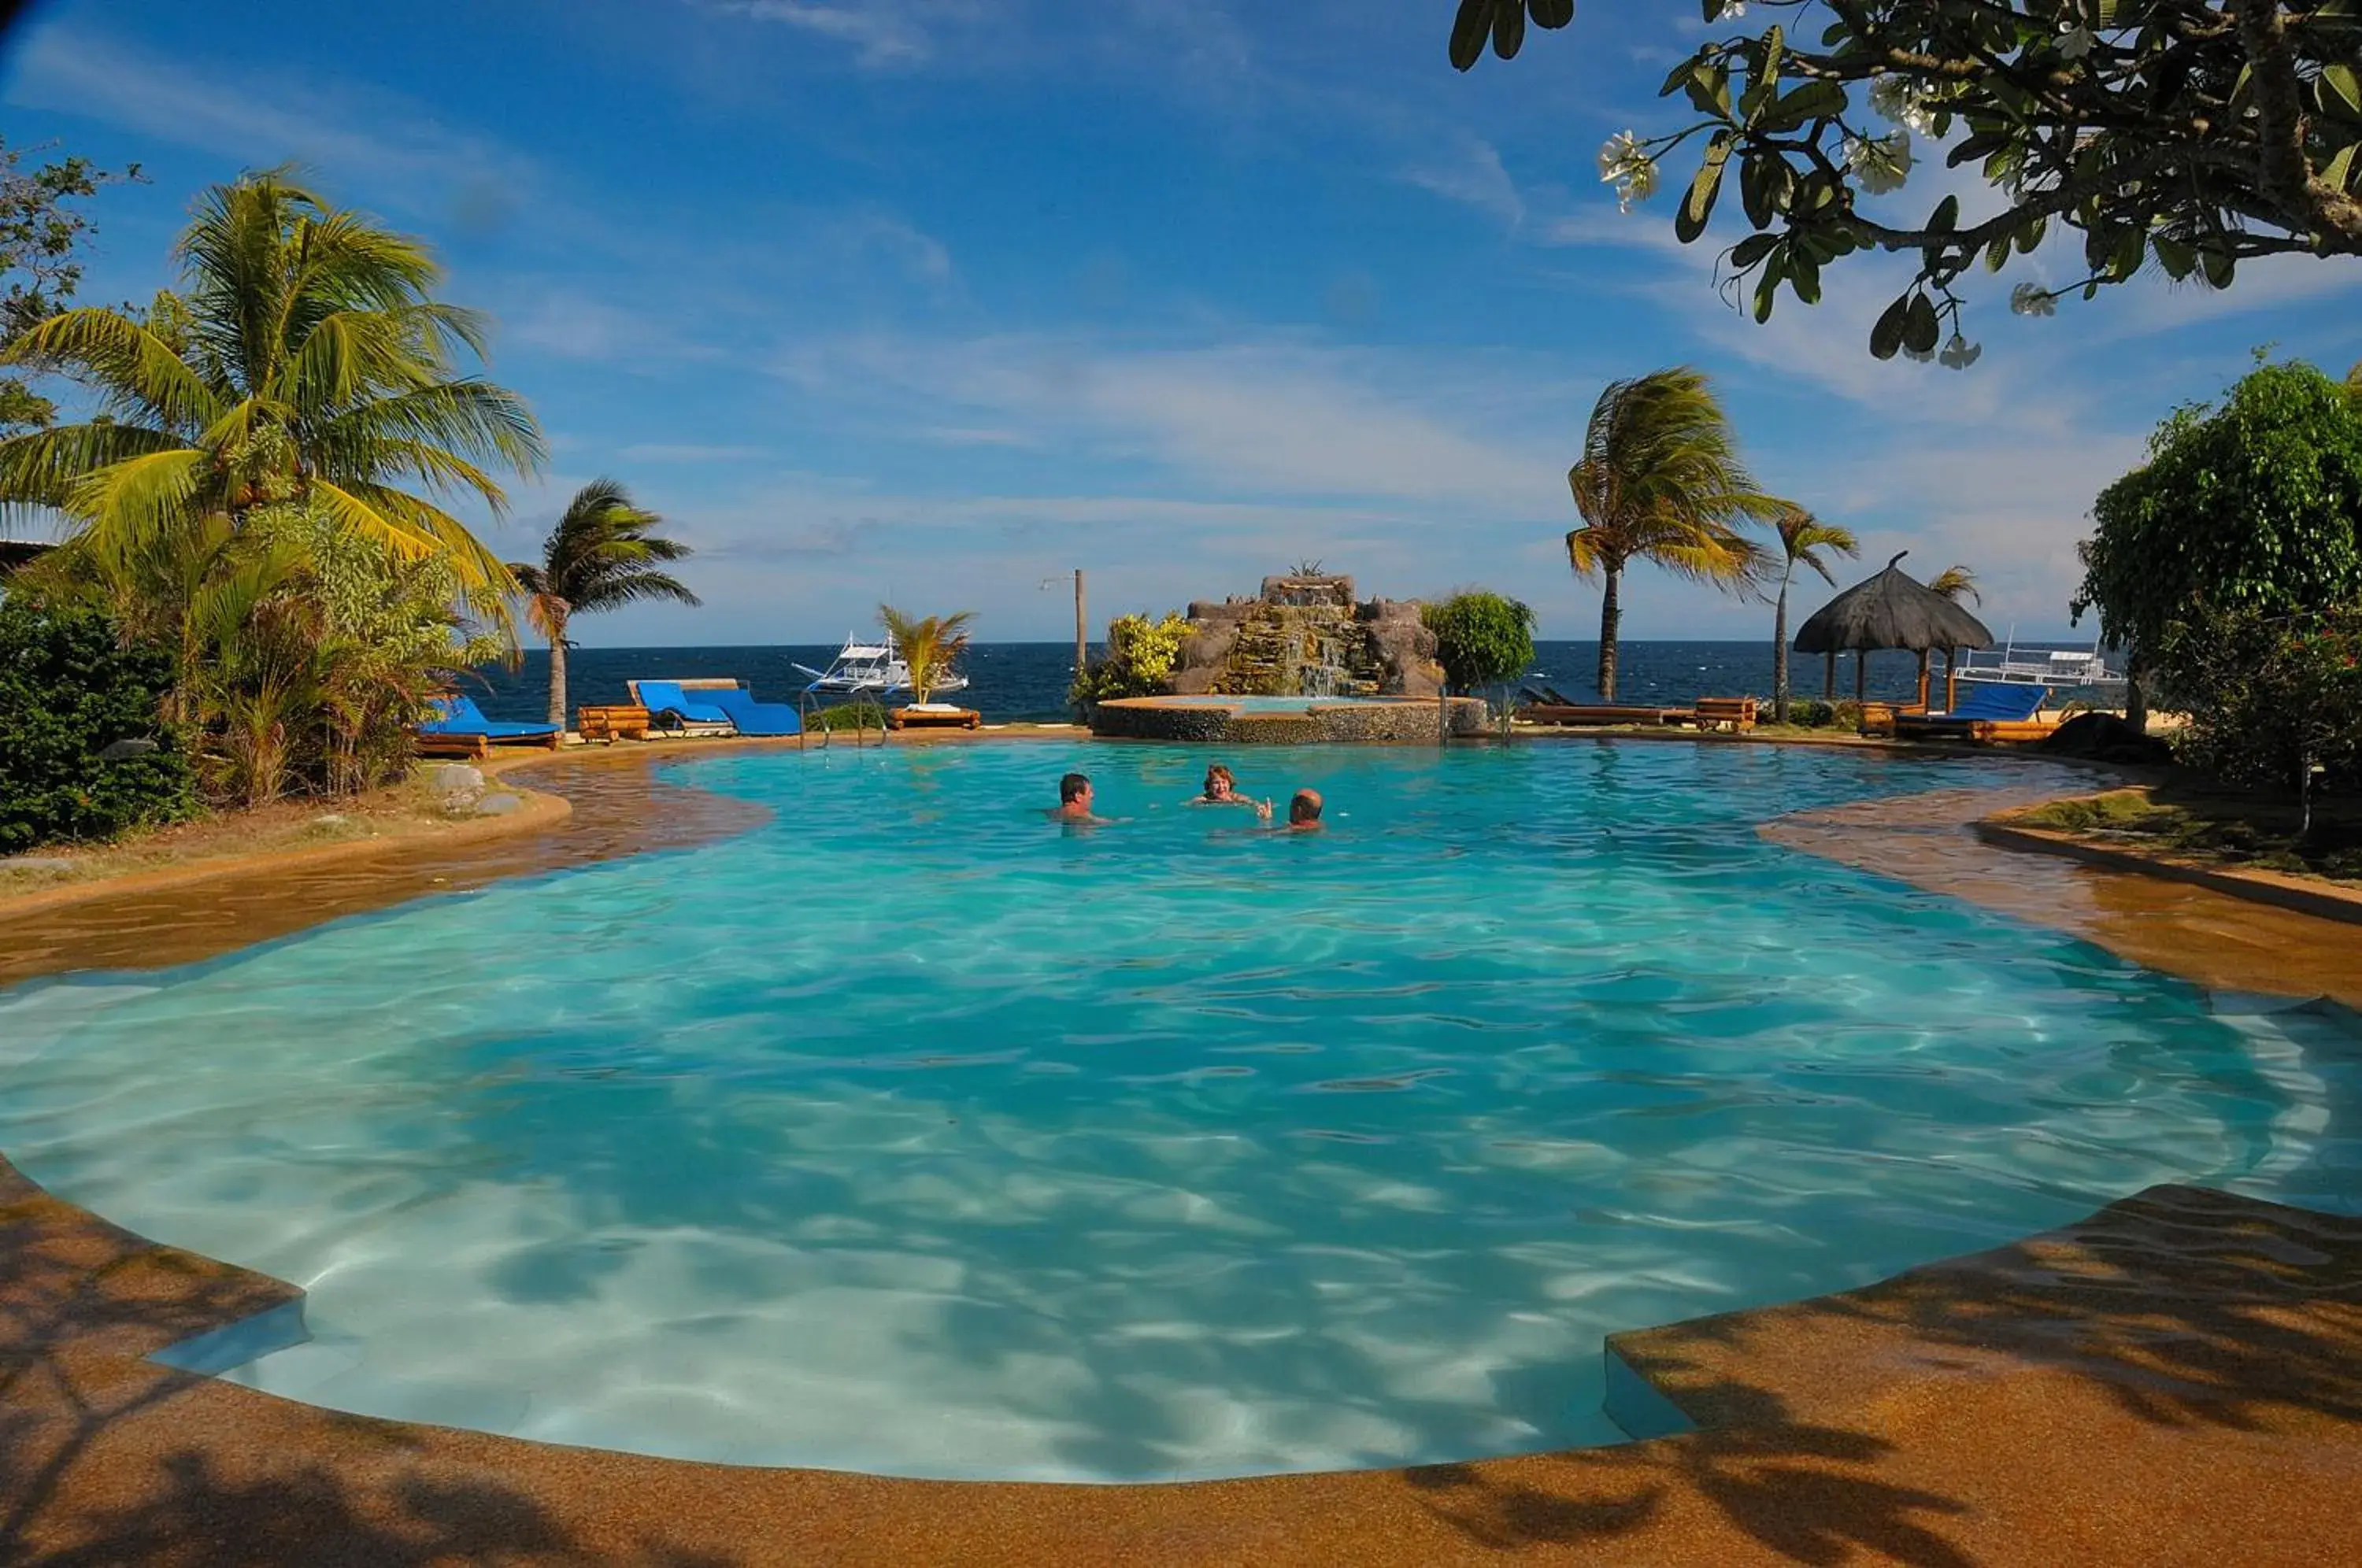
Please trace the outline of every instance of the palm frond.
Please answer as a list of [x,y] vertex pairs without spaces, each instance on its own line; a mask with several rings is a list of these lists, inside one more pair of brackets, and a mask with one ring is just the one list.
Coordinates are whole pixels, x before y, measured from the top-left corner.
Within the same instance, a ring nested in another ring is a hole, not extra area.
[[37,324],[0,351],[0,363],[27,364],[70,376],[97,392],[118,417],[130,417],[177,433],[190,433],[217,417],[222,398],[150,328],[111,308],[85,307],[68,311]]
[[1956,602],[1964,597],[1981,605],[1981,598],[1972,570],[1964,565],[1953,564],[1937,576],[1927,585],[1932,591]]

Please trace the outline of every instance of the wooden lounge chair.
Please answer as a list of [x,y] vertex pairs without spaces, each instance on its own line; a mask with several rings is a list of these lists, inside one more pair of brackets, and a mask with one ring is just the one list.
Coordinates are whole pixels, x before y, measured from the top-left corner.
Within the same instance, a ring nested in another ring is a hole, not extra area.
[[1573,727],[1591,727],[1620,725],[1659,726],[1684,722],[1691,717],[1690,711],[1645,706],[1596,704],[1585,705],[1532,702],[1517,710],[1516,717],[1529,723]]
[[586,705],[578,708],[578,732],[586,742],[598,741],[611,744],[619,739],[646,740],[652,717],[646,708],[635,704]]
[[1758,700],[1752,697],[1728,698],[1708,698],[1697,699],[1692,711],[1693,721],[1701,731],[1727,727],[1734,734],[1750,732],[1758,723]]
[[447,693],[430,699],[436,717],[419,725],[415,734],[416,750],[423,756],[457,756],[478,759],[487,756],[492,745],[530,745],[556,750],[562,742],[563,725],[550,723],[491,721],[484,715],[472,699],[463,694]]
[[893,709],[888,713],[888,723],[890,728],[898,730],[915,728],[960,728],[973,730],[980,727],[981,716],[979,712],[946,704],[931,703],[922,706],[915,704]]

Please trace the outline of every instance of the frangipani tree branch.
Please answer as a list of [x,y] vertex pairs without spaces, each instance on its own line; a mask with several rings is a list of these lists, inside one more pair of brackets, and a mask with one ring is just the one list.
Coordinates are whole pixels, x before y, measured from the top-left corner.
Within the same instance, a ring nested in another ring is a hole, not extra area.
[[[1660,93],[1685,99],[1696,118],[1658,135],[1620,134],[1600,154],[1600,171],[1628,205],[1654,193],[1667,154],[1695,144],[1700,161],[1675,210],[1676,234],[1686,243],[1701,238],[1733,174],[1751,232],[1725,251],[1729,283],[1749,282],[1755,316],[1767,318],[1783,286],[1806,304],[1818,301],[1825,265],[1864,248],[1918,255],[1919,270],[1872,331],[1873,353],[1933,357],[1949,322],[1948,363],[1966,365],[1977,353],[1959,333],[1962,303],[1953,285],[1979,262],[1998,272],[2060,226],[2083,235],[2085,277],[2063,290],[2021,282],[2012,307],[2041,315],[2070,290],[2090,297],[2154,264],[2169,277],[2228,288],[2241,260],[2282,254],[2362,256],[2362,0],[1700,0],[1708,25],[1766,11],[1780,20],[1701,44],[1666,77]],[[1963,226],[1959,200],[1947,196],[1920,223],[1897,222],[1862,204],[1903,190],[1916,163],[1915,138],[1944,149],[1950,167],[1973,164],[2003,203],[1997,215]],[[1573,6],[1533,0],[1462,0],[1451,40],[1453,64],[1469,70],[1488,42],[1505,59],[1522,43],[1526,18],[1548,28],[1572,21]]]

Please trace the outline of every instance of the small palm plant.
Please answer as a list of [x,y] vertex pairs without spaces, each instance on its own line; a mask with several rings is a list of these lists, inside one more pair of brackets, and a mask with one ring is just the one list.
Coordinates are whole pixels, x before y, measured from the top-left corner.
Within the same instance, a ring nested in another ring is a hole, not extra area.
[[[1935,577],[1927,585],[1931,591],[1956,602],[1965,598],[1981,605],[1981,600],[1973,571],[1966,566],[1955,563]],[[1923,697],[1927,689],[1930,652],[1922,650],[1919,660],[1919,684]],[[1959,648],[1947,648],[1947,668],[1948,673],[1958,662]]]
[[701,602],[691,590],[657,567],[687,558],[693,551],[688,544],[660,535],[665,519],[635,504],[620,482],[600,478],[579,490],[548,536],[540,563],[513,563],[507,568],[527,597],[527,621],[549,640],[551,652],[547,717],[550,723],[564,724],[568,709],[567,629],[573,615],[616,608],[631,602],[667,599],[695,607]]
[[1766,551],[1736,530],[1753,519],[1776,514],[1783,503],[1761,492],[1741,459],[1727,420],[1705,374],[1687,368],[1674,368],[1612,384],[1601,393],[1589,420],[1582,458],[1569,471],[1570,488],[1585,525],[1565,536],[1570,566],[1580,579],[1604,578],[1597,687],[1604,702],[1616,700],[1621,572],[1632,560],[1648,560],[1679,575],[1737,592],[1749,591],[1770,567]]
[[1825,524],[1803,508],[1790,507],[1779,514],[1772,522],[1784,558],[1775,611],[1773,723],[1785,723],[1790,699],[1790,675],[1787,602],[1794,573],[1799,563],[1810,567],[1833,587],[1836,580],[1821,553],[1831,550],[1849,558],[1859,556],[1859,542],[1851,531],[1836,525]]
[[969,626],[975,613],[964,612],[947,616],[910,617],[890,606],[880,605],[879,617],[905,662],[914,703],[922,706],[928,702],[935,686],[948,676],[956,659],[970,642]]

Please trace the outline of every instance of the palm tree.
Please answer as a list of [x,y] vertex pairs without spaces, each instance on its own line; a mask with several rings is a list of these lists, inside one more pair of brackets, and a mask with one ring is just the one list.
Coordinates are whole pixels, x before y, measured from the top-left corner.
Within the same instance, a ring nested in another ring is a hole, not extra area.
[[1849,558],[1859,556],[1859,542],[1851,531],[1840,525],[1825,524],[1803,508],[1791,507],[1781,512],[1773,521],[1784,558],[1775,612],[1773,723],[1785,723],[1790,694],[1790,674],[1786,602],[1794,572],[1799,563],[1810,567],[1833,587],[1836,580],[1818,551],[1832,550]]
[[259,507],[306,505],[408,558],[447,554],[466,589],[488,601],[513,587],[499,561],[440,501],[464,495],[499,514],[506,500],[492,470],[530,473],[545,454],[539,428],[517,394],[458,370],[460,352],[480,358],[484,334],[480,317],[430,297],[443,272],[419,241],[326,203],[282,168],[210,189],[175,247],[182,285],[144,314],[84,306],[39,323],[0,351],[0,360],[65,373],[95,396],[94,417],[0,439],[0,510],[59,512],[93,553],[128,554],[206,515],[226,516],[237,528]]
[[694,592],[655,565],[685,559],[693,553],[690,546],[657,533],[666,523],[660,515],[635,505],[624,485],[601,478],[580,488],[546,540],[540,563],[511,563],[506,569],[525,595],[528,624],[548,639],[551,649],[547,721],[563,725],[568,712],[567,628],[572,616],[644,601],[668,599],[694,607],[701,602]]
[[1586,525],[1565,536],[1571,567],[1584,580],[1605,574],[1597,687],[1603,701],[1614,701],[1617,681],[1620,577],[1628,562],[1645,559],[1687,578],[1738,592],[1769,569],[1766,551],[1737,532],[1738,524],[1775,513],[1783,504],[1760,492],[1741,461],[1725,414],[1704,375],[1684,366],[1613,383],[1603,392],[1591,414],[1582,459],[1568,473],[1573,498]]
[[[1932,591],[1956,602],[1964,597],[1981,606],[1981,597],[1972,569],[1956,562],[1931,580],[1927,586]],[[1922,702],[1926,702],[1928,687],[1930,652],[1923,649],[1919,657],[1919,690]],[[1947,648],[1948,683],[1958,659],[1959,648]]]
[[923,706],[969,641],[968,627],[975,613],[963,612],[948,616],[913,619],[889,606],[880,605],[878,615],[906,664],[914,702]]

